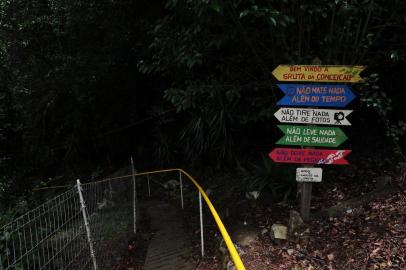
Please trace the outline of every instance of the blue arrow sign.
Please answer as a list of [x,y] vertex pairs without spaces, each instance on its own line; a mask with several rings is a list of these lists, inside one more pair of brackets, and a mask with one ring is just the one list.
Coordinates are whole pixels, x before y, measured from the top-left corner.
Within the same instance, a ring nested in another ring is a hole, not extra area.
[[347,85],[339,84],[277,84],[280,89],[286,94],[282,99],[277,102],[277,105],[282,106],[305,106],[328,107],[344,107],[348,105],[355,97],[354,93],[351,90]]

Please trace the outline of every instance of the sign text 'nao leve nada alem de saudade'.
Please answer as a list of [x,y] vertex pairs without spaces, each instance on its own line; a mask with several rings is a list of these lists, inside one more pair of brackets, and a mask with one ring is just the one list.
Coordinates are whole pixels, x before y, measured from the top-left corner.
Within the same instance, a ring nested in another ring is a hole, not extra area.
[[341,129],[336,127],[314,127],[304,126],[282,125],[278,125],[278,127],[285,135],[275,144],[284,145],[292,145],[311,146],[332,147],[336,147],[343,143],[343,142],[347,140],[347,137]]

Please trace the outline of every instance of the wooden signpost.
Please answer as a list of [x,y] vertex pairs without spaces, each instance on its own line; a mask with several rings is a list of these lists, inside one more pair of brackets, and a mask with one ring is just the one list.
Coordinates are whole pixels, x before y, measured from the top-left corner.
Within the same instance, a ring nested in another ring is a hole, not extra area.
[[347,115],[351,114],[352,110],[342,110],[320,109],[298,108],[289,108],[283,107],[278,110],[274,115],[280,122],[285,123],[311,124],[314,125],[334,125],[347,126],[352,124],[347,120]]
[[[281,145],[300,145],[302,149],[292,148],[275,148],[268,155],[274,162],[303,164],[305,168],[297,168],[296,175],[297,182],[301,183],[301,200],[300,205],[301,215],[304,220],[309,220],[310,212],[312,182],[322,182],[322,168],[314,168],[313,165],[345,165],[349,163],[345,158],[352,150],[314,149],[309,147],[337,147],[347,140],[345,133],[338,127],[319,127],[313,125],[327,125],[348,126],[352,124],[346,118],[353,110],[325,109],[319,109],[319,107],[328,107],[343,108],[356,98],[349,86],[344,83],[356,83],[364,81],[359,74],[364,70],[366,66],[316,65],[279,65],[272,73],[279,81],[288,82],[314,82],[312,83],[296,83],[276,84],[286,95],[277,102],[277,106],[285,106],[279,109],[274,115],[281,123],[296,124],[307,124],[313,126],[289,125],[277,125],[285,135],[275,143]],[[290,108],[286,106],[296,106],[301,108]],[[315,108],[303,108],[303,106],[313,107]],[[330,84],[319,84],[325,82]]]

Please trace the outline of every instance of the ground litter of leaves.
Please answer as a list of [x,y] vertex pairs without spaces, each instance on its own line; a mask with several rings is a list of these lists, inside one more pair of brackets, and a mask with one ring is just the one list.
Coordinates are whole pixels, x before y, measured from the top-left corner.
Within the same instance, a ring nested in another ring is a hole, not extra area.
[[[279,223],[287,225],[289,217],[289,210],[298,210],[297,204],[293,201],[287,204],[280,203],[271,205],[261,204],[250,204],[248,200],[234,202],[235,207],[250,206],[244,211],[240,211],[240,216],[231,218],[232,223],[239,219],[247,222],[248,226],[254,227],[258,232],[258,238],[248,246],[238,247],[240,253],[246,269],[264,270],[275,269],[289,270],[326,269],[331,270],[352,269],[356,270],[377,269],[406,270],[406,186],[404,182],[393,181],[390,185],[399,187],[398,191],[382,198],[378,198],[360,206],[346,210],[341,217],[319,217],[307,222],[303,228],[295,235],[291,235],[287,241],[276,242],[270,235],[272,224]],[[194,245],[194,259],[197,263],[196,270],[220,270],[222,256],[219,248],[221,239],[216,226],[212,221],[208,212],[204,213],[205,255],[202,259],[200,255],[200,241],[199,218],[197,207],[185,210],[185,228],[190,232],[192,241]],[[317,212],[323,208],[332,206],[355,196],[371,192],[377,188],[374,181],[368,180],[360,183],[348,185],[353,175],[338,176],[342,181],[315,187],[315,196],[312,206],[312,211]],[[142,269],[142,260],[132,265],[127,262],[134,258],[134,253],[129,252],[130,256],[119,263],[115,269]],[[377,176],[372,172],[367,176],[371,179]],[[225,224],[229,230],[231,224]]]
[[[349,210],[341,217],[320,218],[307,222],[301,233],[291,236],[288,241],[276,244],[267,233],[259,237],[259,239],[247,247],[243,248],[243,260],[247,269],[336,269],[398,269],[402,270],[406,269],[406,187],[402,186],[399,191],[384,199],[373,200],[365,205]],[[257,211],[253,220],[257,220],[257,225],[260,231],[265,229],[270,231],[270,227],[277,219],[287,225],[287,221],[273,215],[274,209],[266,208]],[[336,196],[341,196],[340,189],[336,188]],[[268,220],[258,220],[262,216],[267,216]],[[329,196],[334,196],[333,191]]]

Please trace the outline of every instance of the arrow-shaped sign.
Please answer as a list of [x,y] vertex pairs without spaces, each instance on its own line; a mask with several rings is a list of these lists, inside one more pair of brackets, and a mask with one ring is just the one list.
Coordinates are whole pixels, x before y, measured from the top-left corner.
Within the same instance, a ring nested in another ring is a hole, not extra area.
[[328,82],[339,82],[356,83],[364,81],[359,75],[365,68],[365,66],[361,66],[323,65],[280,65],[271,73],[280,81],[295,81]]
[[343,110],[321,109],[297,108],[280,108],[274,115],[280,122],[285,123],[299,123],[304,124],[327,125],[352,125],[346,118],[353,110]]
[[341,129],[336,127],[319,127],[301,126],[281,125],[277,126],[286,134],[275,144],[286,145],[316,146],[325,147],[336,147],[340,145],[347,140],[347,137]]
[[270,151],[269,156],[274,162],[283,163],[290,163],[313,164],[331,164],[344,165],[349,164],[345,158],[352,150],[332,150],[310,149],[305,149],[283,148],[276,148],[271,152]]
[[321,84],[276,84],[285,94],[283,98],[277,102],[277,105],[282,106],[305,106],[328,107],[344,107],[348,105],[355,97],[355,96],[351,90],[347,85]]

